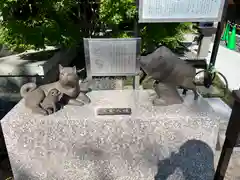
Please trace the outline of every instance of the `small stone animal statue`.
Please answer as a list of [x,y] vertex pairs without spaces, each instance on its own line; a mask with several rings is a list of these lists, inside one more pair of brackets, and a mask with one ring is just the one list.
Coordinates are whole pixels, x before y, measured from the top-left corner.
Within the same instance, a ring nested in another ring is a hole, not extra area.
[[55,88],[49,91],[47,95],[44,99],[40,104],[41,108],[42,108],[47,111],[48,115],[51,114],[55,113],[58,109],[58,105],[61,98],[62,93]]
[[[166,102],[163,102],[170,98],[171,100],[170,104],[177,104],[183,101],[177,91],[177,88],[180,87],[185,90],[182,92],[186,94],[186,90],[192,90],[194,93],[194,97],[195,101],[198,97],[198,94],[194,82],[194,78],[196,74],[196,70],[190,65],[178,58],[178,56],[173,53],[170,49],[165,46],[161,46],[150,54],[146,56],[142,56],[140,61],[140,65],[142,69],[149,77],[148,79],[154,79],[155,81],[153,87],[159,97],[153,101],[154,105],[166,105]],[[164,98],[164,95],[169,96]],[[173,93],[171,96],[170,92]],[[174,98],[175,95],[175,100]]]
[[86,94],[89,91],[85,90],[81,90],[80,88],[79,79],[77,73],[76,67],[64,67],[60,65],[59,66],[59,80],[55,82],[39,86],[39,87],[34,83],[29,83],[25,84],[21,87],[20,92],[21,96],[24,98],[26,107],[30,108],[33,112],[38,114],[47,115],[48,113],[46,110],[41,107],[41,103],[47,95],[48,95],[50,90],[55,88],[56,89],[63,94],[65,98],[64,103],[65,104],[80,106],[82,106],[91,102],[89,98]]

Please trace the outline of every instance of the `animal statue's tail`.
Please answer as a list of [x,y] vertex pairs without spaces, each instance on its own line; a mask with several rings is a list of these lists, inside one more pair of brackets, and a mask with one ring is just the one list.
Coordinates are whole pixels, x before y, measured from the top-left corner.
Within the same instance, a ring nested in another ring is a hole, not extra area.
[[23,85],[20,89],[20,94],[23,98],[24,97],[29,93],[27,92],[30,92],[36,89],[37,87],[38,86],[34,83],[27,83]]

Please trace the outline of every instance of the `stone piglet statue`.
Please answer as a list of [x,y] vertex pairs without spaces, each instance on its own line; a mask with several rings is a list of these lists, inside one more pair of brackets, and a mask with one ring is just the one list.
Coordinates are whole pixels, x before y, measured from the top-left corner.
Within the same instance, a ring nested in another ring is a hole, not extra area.
[[153,105],[163,105],[178,104],[183,102],[183,101],[177,90],[178,86],[183,89],[183,94],[186,94],[186,90],[192,90],[194,93],[194,97],[195,101],[198,97],[198,94],[194,82],[194,78],[196,74],[195,68],[188,64],[183,60],[182,60],[168,48],[165,46],[161,46],[152,53],[146,56],[142,56],[140,61],[140,65],[143,71],[149,76],[147,80],[151,79],[155,80],[153,86],[158,98],[153,100]]

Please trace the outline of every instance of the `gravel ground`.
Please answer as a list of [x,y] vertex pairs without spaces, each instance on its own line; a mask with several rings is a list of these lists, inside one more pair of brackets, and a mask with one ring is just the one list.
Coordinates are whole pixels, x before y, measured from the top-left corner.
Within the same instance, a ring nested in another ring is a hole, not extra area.
[[[228,168],[226,175],[224,180],[240,180],[240,151],[235,151],[232,155]],[[218,160],[220,156],[221,151],[220,153],[219,151],[217,152],[216,152],[215,156],[215,160],[214,165],[215,163],[215,169],[217,166]]]

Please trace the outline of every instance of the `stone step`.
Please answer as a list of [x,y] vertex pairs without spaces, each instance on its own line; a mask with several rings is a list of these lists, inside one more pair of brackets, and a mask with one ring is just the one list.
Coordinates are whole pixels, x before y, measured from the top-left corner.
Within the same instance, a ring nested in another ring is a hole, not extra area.
[[207,88],[203,86],[197,86],[197,89],[200,94],[204,97],[205,96],[211,95],[215,96],[213,95],[217,95],[221,96],[221,93],[218,88],[217,88],[213,86],[209,86],[211,87]]
[[[124,86],[124,89],[133,89],[133,86]],[[141,86],[143,85],[139,86],[139,90],[143,90],[143,86]]]
[[[231,113],[232,110],[231,109],[228,105],[221,100],[221,98],[205,98],[206,100],[216,113],[221,117],[220,120],[219,128],[218,139],[218,143],[217,150],[220,151],[221,151],[225,138],[225,133],[227,128]],[[240,152],[240,147],[235,147],[234,150],[234,152]]]

